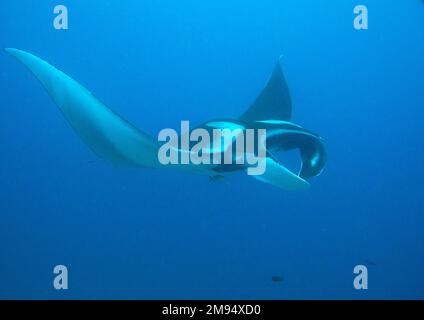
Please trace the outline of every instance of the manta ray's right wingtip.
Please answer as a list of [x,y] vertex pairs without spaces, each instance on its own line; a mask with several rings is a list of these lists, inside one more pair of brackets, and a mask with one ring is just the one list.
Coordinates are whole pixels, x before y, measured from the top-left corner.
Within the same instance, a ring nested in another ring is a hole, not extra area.
[[292,106],[290,93],[283,71],[283,62],[284,56],[280,55],[272,73],[265,87],[248,110],[243,113],[239,119],[243,122],[250,122],[260,120],[267,120],[272,119],[277,120],[290,121],[292,113]]

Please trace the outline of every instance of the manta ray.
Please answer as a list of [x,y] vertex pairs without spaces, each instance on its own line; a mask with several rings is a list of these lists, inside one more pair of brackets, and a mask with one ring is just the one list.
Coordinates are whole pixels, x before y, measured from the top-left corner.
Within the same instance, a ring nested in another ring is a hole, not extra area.
[[[233,172],[246,171],[246,164],[222,164],[165,166],[158,161],[158,153],[161,143],[150,135],[140,130],[102,103],[88,90],[65,73],[33,54],[13,48],[7,48],[6,51],[25,65],[41,83],[75,132],[89,147],[96,155],[115,165],[140,168],[158,168],[175,167],[192,172],[206,174],[212,177],[222,177]],[[238,119],[216,119],[198,126],[207,130],[214,128],[243,129],[266,129],[266,170],[260,175],[251,175],[256,179],[280,188],[288,190],[300,190],[309,188],[308,179],[317,176],[323,171],[326,161],[326,150],[322,137],[292,122],[292,102],[288,86],[283,73],[282,60],[280,56],[270,77],[262,91],[251,106]],[[275,152],[299,149],[301,164],[299,173],[292,172],[276,157]]]

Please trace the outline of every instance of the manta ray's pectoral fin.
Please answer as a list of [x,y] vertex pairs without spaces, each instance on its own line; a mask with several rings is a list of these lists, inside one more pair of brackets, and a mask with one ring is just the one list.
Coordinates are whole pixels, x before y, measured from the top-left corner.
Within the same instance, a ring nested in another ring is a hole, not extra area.
[[151,137],[140,131],[96,99],[88,90],[64,73],[38,57],[24,51],[9,48],[5,50],[24,64],[36,77],[42,84],[77,134],[97,155],[117,165],[138,166],[156,167],[158,165],[157,154],[158,147],[156,141]]
[[266,168],[265,172],[261,175],[252,175],[252,177],[257,179],[261,181],[286,190],[303,190],[308,189],[310,185],[308,182],[292,172],[282,165],[280,164],[270,157],[266,157]]
[[284,76],[282,68],[282,57],[280,57],[275,67],[273,72],[266,85],[251,107],[240,117],[240,120],[245,123],[259,120],[276,119],[288,121],[291,119],[292,111],[292,104],[289,89]]

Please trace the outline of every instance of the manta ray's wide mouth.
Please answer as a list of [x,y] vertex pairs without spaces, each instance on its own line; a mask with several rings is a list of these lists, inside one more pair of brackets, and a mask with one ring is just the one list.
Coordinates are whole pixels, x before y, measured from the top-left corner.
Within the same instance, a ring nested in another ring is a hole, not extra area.
[[272,152],[269,152],[270,156],[280,164],[293,173],[299,176],[302,168],[302,159],[300,153],[298,149],[292,149],[290,150],[280,150]]
[[275,130],[267,139],[267,148],[271,157],[289,170],[303,179],[308,179],[320,174],[326,162],[326,155],[324,143],[320,136],[314,134],[302,128],[301,130]]

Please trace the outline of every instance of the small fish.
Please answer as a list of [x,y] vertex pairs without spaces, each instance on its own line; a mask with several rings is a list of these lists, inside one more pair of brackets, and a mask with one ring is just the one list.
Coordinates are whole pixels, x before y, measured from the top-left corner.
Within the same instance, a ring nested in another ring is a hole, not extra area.
[[209,177],[209,182],[214,182],[212,183],[219,182],[223,182],[225,177],[222,175],[214,175]]
[[272,276],[272,282],[284,282],[284,278],[281,276]]

